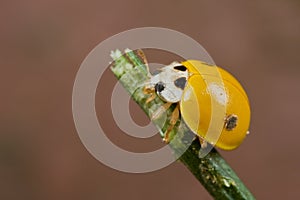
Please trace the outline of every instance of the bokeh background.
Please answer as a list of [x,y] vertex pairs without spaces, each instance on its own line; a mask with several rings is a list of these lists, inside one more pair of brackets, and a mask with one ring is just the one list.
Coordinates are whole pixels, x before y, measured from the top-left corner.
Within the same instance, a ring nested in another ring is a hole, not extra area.
[[[251,134],[239,149],[231,152],[221,152],[247,186],[258,199],[295,199],[300,196],[299,150],[300,88],[300,55],[300,2],[295,0],[233,1],[143,1],[73,1],[69,0],[55,1],[7,1],[0,2],[0,61],[1,65],[0,82],[0,199],[132,199],[212,199],[202,186],[181,163],[177,162],[161,170],[145,174],[129,174],[116,171],[105,166],[91,156],[82,144],[76,132],[72,116],[71,102],[73,82],[82,61],[95,46],[108,37],[131,28],[147,26],[156,26],[170,28],[187,34],[204,46],[218,65],[222,66],[236,76],[242,83],[249,95],[253,112],[251,128]],[[145,151],[158,148],[162,145],[158,137],[153,137],[150,141],[134,139],[124,135],[114,122],[109,109],[111,92],[116,80],[108,70],[101,81],[106,83],[104,87],[100,82],[96,97],[98,117],[105,126],[110,138],[117,144],[130,150]],[[147,124],[147,119],[137,106],[131,101],[130,106],[131,114],[138,124]],[[167,62],[156,54],[155,61]]]

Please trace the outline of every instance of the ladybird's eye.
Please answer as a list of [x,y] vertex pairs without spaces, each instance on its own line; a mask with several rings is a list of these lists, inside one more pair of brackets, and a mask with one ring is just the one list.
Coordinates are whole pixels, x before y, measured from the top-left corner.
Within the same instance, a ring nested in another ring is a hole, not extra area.
[[183,77],[176,79],[174,82],[175,86],[182,89],[182,91],[185,87],[187,81],[185,77]]
[[155,84],[155,92],[158,93],[162,92],[164,90],[165,86],[163,82],[159,82]]
[[181,71],[186,71],[187,69],[185,66],[181,65],[179,66],[175,66],[174,69]]

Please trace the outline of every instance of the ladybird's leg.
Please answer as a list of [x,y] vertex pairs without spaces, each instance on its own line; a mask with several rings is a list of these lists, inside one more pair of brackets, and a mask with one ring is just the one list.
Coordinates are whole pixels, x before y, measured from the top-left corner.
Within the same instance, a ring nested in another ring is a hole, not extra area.
[[149,96],[145,103],[147,104],[153,100],[154,100],[156,96],[155,91],[155,89],[150,87],[145,86],[143,89],[143,93],[146,94],[150,94],[150,98]]
[[172,113],[171,118],[169,124],[170,122],[168,129],[165,131],[163,140],[165,143],[169,143],[170,142],[169,139],[170,141],[169,135],[172,130],[174,127],[179,117],[179,106],[178,103]]
[[145,103],[147,104],[155,99],[156,95],[155,93],[152,93],[148,99],[147,99]]
[[146,84],[143,88],[143,93],[146,94],[151,94],[155,92],[155,89],[151,87]]
[[148,73],[150,76],[150,70],[149,69],[148,62],[144,53],[141,49],[138,49],[137,51],[137,55],[141,58],[146,67]]
[[156,111],[152,113],[151,118],[151,120],[155,120],[165,112],[165,111],[173,104],[168,102],[159,107]]
[[199,137],[199,139],[201,146],[202,149],[205,149],[208,145],[207,141],[205,140],[201,137]]

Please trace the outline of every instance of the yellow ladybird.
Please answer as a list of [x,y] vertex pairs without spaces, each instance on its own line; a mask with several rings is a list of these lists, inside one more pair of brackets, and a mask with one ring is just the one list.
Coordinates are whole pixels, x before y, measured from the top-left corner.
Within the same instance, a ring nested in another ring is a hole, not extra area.
[[[246,93],[238,81],[230,74],[226,71],[216,66],[213,66],[197,60],[189,60],[181,63],[175,62],[160,69],[157,74],[152,75],[144,90],[157,95],[166,103],[158,113],[168,108],[171,104],[176,103],[178,105],[173,112],[171,118],[170,127],[166,132],[164,138],[167,143],[169,139],[167,134],[174,126],[180,114],[187,126],[197,135],[202,139],[224,150],[231,150],[237,148],[242,142],[248,132],[250,120],[250,110],[249,101]],[[148,101],[151,101],[155,96],[151,96]]]

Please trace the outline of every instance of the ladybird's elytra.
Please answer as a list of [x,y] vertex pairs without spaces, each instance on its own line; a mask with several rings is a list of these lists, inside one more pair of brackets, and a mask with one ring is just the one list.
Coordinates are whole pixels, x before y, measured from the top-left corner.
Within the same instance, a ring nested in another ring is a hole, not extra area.
[[[175,62],[160,69],[160,73],[152,75],[146,87],[153,88],[161,99],[167,103],[176,103],[181,117],[193,133],[210,143],[214,144],[218,147],[225,150],[231,150],[236,148],[241,144],[248,132],[250,121],[250,107],[248,98],[246,93],[241,85],[231,74],[219,67],[195,60],[188,60],[180,63]],[[207,133],[209,129],[219,133],[217,141]],[[167,132],[165,135],[165,141],[169,141]],[[216,129],[217,125],[222,129]]]

